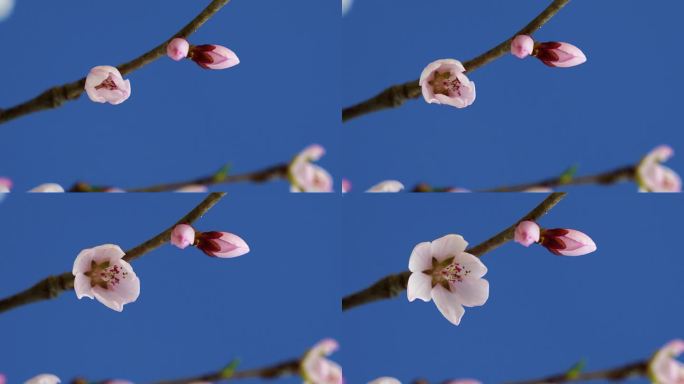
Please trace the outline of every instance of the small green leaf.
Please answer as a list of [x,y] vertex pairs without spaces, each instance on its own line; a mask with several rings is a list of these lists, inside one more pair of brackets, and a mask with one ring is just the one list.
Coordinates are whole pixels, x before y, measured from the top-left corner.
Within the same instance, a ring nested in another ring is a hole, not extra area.
[[582,372],[586,365],[586,361],[582,358],[580,361],[575,364],[567,371],[565,375],[567,379],[573,379],[577,377]]
[[577,173],[578,167],[577,165],[573,165],[567,169],[561,174],[559,178],[560,184],[566,184],[570,183],[573,179],[576,173]]
[[227,379],[233,376],[239,364],[239,359],[233,359],[227,366],[222,369],[221,374],[221,378],[223,379]]
[[213,180],[216,184],[217,183],[224,181],[227,176],[228,176],[231,166],[230,164],[226,164],[217,171],[213,176]]

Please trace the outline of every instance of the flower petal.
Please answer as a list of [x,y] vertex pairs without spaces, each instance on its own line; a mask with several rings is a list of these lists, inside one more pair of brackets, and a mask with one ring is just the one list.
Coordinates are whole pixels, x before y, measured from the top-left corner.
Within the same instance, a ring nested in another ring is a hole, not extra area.
[[464,269],[469,271],[468,275],[470,279],[471,278],[480,278],[486,274],[488,270],[486,266],[482,262],[479,258],[466,252],[462,252],[455,257],[455,262],[459,263]]
[[489,296],[489,284],[487,280],[483,279],[473,279],[467,278],[462,281],[454,283],[454,295],[458,296],[460,301],[463,305],[468,307],[481,306],[485,304]]
[[421,272],[415,272],[410,275],[408,282],[407,289],[407,296],[409,301],[411,302],[418,298],[426,302],[431,300],[431,288],[432,281],[431,277]]
[[454,325],[458,326],[465,311],[460,301],[459,297],[448,291],[440,285],[436,285],[431,291],[431,295],[437,307],[444,317]]
[[415,246],[411,254],[409,261],[409,270],[413,272],[421,272],[430,269],[432,265],[431,260],[432,256],[431,249],[431,242],[421,242]]
[[432,257],[435,257],[438,261],[442,261],[450,257],[456,256],[461,253],[466,249],[468,244],[461,235],[449,234],[431,242],[431,251]]

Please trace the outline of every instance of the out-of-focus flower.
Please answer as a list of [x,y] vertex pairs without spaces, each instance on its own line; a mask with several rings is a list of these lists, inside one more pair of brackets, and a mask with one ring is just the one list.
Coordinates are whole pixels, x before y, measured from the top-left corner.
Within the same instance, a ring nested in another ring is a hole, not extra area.
[[534,47],[534,40],[530,36],[526,35],[518,35],[514,37],[511,43],[511,53],[518,58],[522,59],[532,54]]
[[450,234],[430,242],[422,242],[415,247],[410,257],[409,266],[411,273],[407,288],[408,301],[419,299],[426,301],[433,300],[443,316],[453,324],[458,325],[465,311],[463,307],[483,306],[489,297],[489,282],[482,278],[487,272],[485,265],[475,256],[465,252],[468,243],[460,235]]
[[117,379],[110,379],[112,380],[108,380],[103,384],[135,384],[132,382],[127,380]]
[[352,187],[352,182],[347,179],[343,178],[341,184],[342,193],[347,193],[351,191]]
[[521,192],[528,193],[548,193],[553,192],[553,189],[552,189],[548,187],[532,187],[524,190]]
[[40,374],[26,381],[25,384],[57,384],[61,382],[61,380],[56,376],[52,374]]
[[343,384],[342,367],[326,357],[330,355],[340,347],[335,339],[324,339],[312,347],[303,357],[300,365],[301,375],[304,380],[305,384]]
[[518,224],[515,231],[514,238],[515,242],[527,247],[534,243],[539,242],[540,238],[540,228],[535,222],[531,221],[523,221]]
[[332,192],[333,180],[330,174],[323,168],[313,163],[321,158],[325,154],[325,150],[321,145],[314,144],[307,147],[293,159],[288,168],[288,177],[291,184],[291,192]]
[[171,233],[170,242],[173,245],[181,249],[184,249],[190,245],[194,244],[195,240],[195,232],[193,228],[189,225],[185,224],[180,224],[175,226]]
[[85,89],[90,99],[95,102],[102,103],[106,102],[115,105],[122,103],[129,98],[131,91],[130,80],[124,80],[118,69],[111,66],[96,66],[90,70],[86,78]]
[[201,250],[207,255],[212,257],[227,258],[237,257],[248,253],[250,249],[247,243],[240,237],[231,233],[225,232],[212,231],[210,232],[196,232],[195,236],[197,248]]
[[6,382],[6,376],[4,374],[0,373],[0,384],[5,384]]
[[379,183],[371,187],[367,192],[374,193],[394,193],[402,191],[405,187],[401,182],[394,180],[387,180]]
[[129,263],[122,259],[126,255],[119,246],[111,244],[105,244],[96,247],[82,250],[75,260],[72,272],[75,277],[74,288],[78,298],[87,297],[91,299],[95,298],[106,306],[121,313],[124,305],[136,301],[140,293],[140,281]]
[[240,63],[238,56],[231,50],[223,46],[217,45],[207,44],[205,45],[191,46],[188,56],[191,59],[201,67],[207,69],[212,69],[216,70],[229,68],[235,66]]
[[8,178],[0,177],[0,193],[6,193],[11,191],[13,184],[13,182]]
[[597,248],[593,240],[585,234],[579,231],[571,229],[558,228],[556,229],[542,229],[539,243],[548,249],[552,254],[567,256],[579,256],[594,252]]
[[648,372],[652,382],[656,384],[684,384],[684,364],[676,359],[684,352],[684,340],[676,339],[671,341],[661,348],[652,358],[649,362],[648,368]]
[[342,15],[344,16],[350,9],[353,3],[353,0],[342,0]]
[[668,167],[661,164],[673,156],[674,152],[672,148],[666,145],[661,145],[654,149],[639,162],[636,171],[636,181],[641,192],[681,192],[682,183],[678,174]]
[[453,193],[471,193],[472,191],[468,189],[457,187],[449,187],[445,189],[444,192]]
[[203,193],[208,191],[208,190],[207,186],[201,185],[188,185],[175,190],[175,192],[186,193]]
[[379,378],[374,380],[368,383],[369,384],[401,384],[401,383],[398,379],[391,377],[381,377]]
[[190,46],[187,40],[182,38],[173,38],[167,46],[167,56],[176,61],[182,60],[182,59],[187,57],[189,50]]
[[419,84],[421,87],[423,96],[426,102],[431,103],[452,105],[457,108],[463,108],[472,104],[476,97],[475,83],[470,81],[465,74],[465,69],[460,61],[453,59],[440,59],[429,64],[423,71],[420,77]]
[[580,49],[571,44],[563,42],[545,42],[541,43],[537,43],[532,54],[545,64],[552,67],[570,67],[579,65],[587,61],[586,57]]
[[455,380],[451,380],[445,383],[446,384],[481,384],[481,382],[477,380],[471,379],[459,379]]
[[4,20],[10,16],[13,10],[15,2],[14,0],[0,0],[0,21]]
[[29,191],[29,192],[40,193],[61,193],[65,192],[64,188],[60,185],[55,183],[45,183],[47,184],[42,184],[30,190]]

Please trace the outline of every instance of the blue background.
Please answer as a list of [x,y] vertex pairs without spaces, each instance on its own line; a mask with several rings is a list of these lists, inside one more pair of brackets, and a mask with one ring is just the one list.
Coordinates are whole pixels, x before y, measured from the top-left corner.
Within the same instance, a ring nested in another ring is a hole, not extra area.
[[[684,171],[684,149],[679,110],[684,78],[681,74],[682,51],[674,48],[680,45],[680,17],[684,4],[674,1],[655,2],[606,0],[602,1],[572,1],[534,36],[542,41],[558,40],[570,42],[581,48],[589,58],[585,64],[572,68],[548,68],[533,57],[521,61],[509,54],[468,75],[477,86],[477,99],[472,106],[462,109],[427,104],[422,99],[409,101],[402,107],[366,115],[345,123],[342,140],[344,151],[341,171],[360,191],[383,179],[398,179],[410,187],[422,181],[438,185],[453,185],[471,189],[481,189],[557,176],[571,164],[578,164],[580,174],[593,173],[635,163],[656,145],[668,143],[681,153],[670,162],[672,169]],[[358,0],[342,21],[342,104],[346,107],[375,95],[388,86],[416,79],[427,64],[439,58],[471,59],[506,39],[535,17],[551,1]],[[635,191],[633,183],[612,188],[616,191]]]
[[[397,377],[405,383],[422,376],[435,384],[451,378],[473,378],[489,383],[535,378],[562,372],[584,357],[590,370],[608,368],[646,358],[669,340],[683,336],[684,309],[678,304],[684,285],[681,278],[684,265],[678,241],[684,206],[680,196],[626,195],[619,196],[570,194],[539,222],[541,226],[574,228],[589,234],[599,247],[595,253],[575,258],[554,256],[541,246],[524,247],[510,242],[482,258],[489,271],[485,277],[490,283],[490,297],[485,306],[467,309],[460,326],[453,326],[440,314],[433,302],[408,302],[405,295],[355,308],[343,313],[344,345],[339,356],[349,383],[363,383],[384,375]],[[391,195],[397,198],[354,195],[345,198],[342,224],[346,236],[341,253],[346,257],[342,268],[344,296],[366,287],[386,275],[407,270],[410,253],[418,242],[433,240],[450,233],[461,234],[471,245],[475,245],[514,223],[542,200],[545,195],[521,194],[467,194],[455,198],[451,195],[411,196]]]
[[[199,230],[221,230],[234,232],[248,241],[252,252],[235,259],[210,258],[194,248],[183,250],[167,245],[147,254],[132,264],[141,281],[141,294],[137,301],[126,305],[122,313],[114,312],[98,302],[85,298],[79,301],[71,290],[56,299],[33,304],[0,314],[0,372],[5,373],[10,383],[20,383],[38,373],[53,372],[66,381],[80,375],[94,381],[115,377],[141,382],[177,378],[219,370],[234,358],[241,358],[241,369],[265,366],[299,356],[323,337],[342,338],[339,326],[339,305],[335,278],[337,269],[331,261],[338,247],[339,209],[328,196],[238,198],[227,196],[194,225]],[[126,249],[147,240],[177,221],[201,200],[200,196],[176,195],[127,195],[125,199],[102,195],[86,196],[10,195],[0,206],[0,256],[0,296],[4,297],[24,289],[49,275],[70,271],[76,256],[81,249],[107,243],[115,243]],[[291,377],[277,382],[300,383],[302,379]],[[244,380],[248,383],[262,382],[258,380]]]
[[[233,0],[189,38],[192,44],[214,43],[227,46],[237,53],[241,61],[237,67],[221,71],[204,70],[189,60],[176,62],[164,57],[128,75],[132,88],[131,98],[119,106],[95,104],[85,95],[56,109],[28,115],[0,126],[3,149],[0,153],[0,175],[15,179],[16,190],[26,190],[45,182],[57,182],[67,187],[78,181],[129,188],[189,179],[213,173],[226,163],[232,163],[234,173],[241,173],[288,161],[305,146],[317,142],[330,152],[320,163],[333,173],[340,158],[336,149],[339,119],[338,73],[339,69],[339,2],[304,0],[289,2],[278,0],[243,1]],[[110,3],[75,0],[67,3],[19,1],[12,15],[0,25],[0,43],[4,51],[0,83],[0,107],[9,107],[31,98],[50,87],[79,79],[95,65],[117,65],[136,57],[169,38],[201,11],[210,1],[171,2],[160,0]],[[217,189],[261,193],[289,191],[287,183],[283,181],[261,186],[223,186]]]

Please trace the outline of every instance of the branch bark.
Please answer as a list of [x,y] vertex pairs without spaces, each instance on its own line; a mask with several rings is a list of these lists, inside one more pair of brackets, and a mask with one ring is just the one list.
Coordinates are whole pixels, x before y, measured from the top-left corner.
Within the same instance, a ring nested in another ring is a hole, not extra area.
[[213,372],[207,374],[180,379],[168,380],[160,381],[154,384],[189,384],[195,382],[214,382],[252,378],[273,379],[288,375],[296,375],[299,373],[300,359],[294,359],[269,366],[248,370],[236,371],[230,377],[224,378],[221,371]]
[[[342,121],[345,122],[354,118],[367,114],[390,108],[395,108],[401,106],[408,100],[418,98],[421,94],[421,89],[418,80],[408,82],[392,86],[371,98],[349,107],[343,109],[342,114]],[[546,23],[567,4],[571,0],[554,0],[551,4],[529,23],[510,38],[480,55],[470,60],[463,63],[467,72],[471,72],[495,60],[510,51],[510,44],[513,37],[522,34],[530,35],[539,29]]]
[[[58,108],[66,102],[77,99],[84,91],[85,81],[85,77],[78,80],[58,86],[53,87],[45,91],[32,99],[20,104],[4,110],[0,109],[0,124],[25,115],[47,109]],[[218,11],[224,6],[230,2],[230,0],[213,0],[203,11],[184,27],[170,38],[154,48],[140,56],[130,61],[117,66],[122,75],[130,73],[148,64],[166,54],[166,47],[173,38],[179,37],[186,38],[197,30]]]
[[[342,299],[342,311],[348,310],[358,306],[385,299],[388,299],[398,295],[406,289],[411,271],[405,271],[400,273],[387,276],[379,280],[372,285],[362,290],[346,296]],[[547,213],[559,202],[565,197],[566,193],[561,192],[557,193],[552,193],[531,211],[513,224],[485,241],[465,251],[479,257],[480,257],[513,239],[516,226],[519,222],[527,220],[536,221]]]
[[557,374],[537,379],[509,382],[505,384],[549,384],[596,380],[619,381],[635,377],[647,376],[649,362],[644,360],[609,369],[586,372],[581,372],[576,375],[569,375],[566,373]]
[[[71,272],[66,272],[59,275],[50,276],[40,281],[31,287],[23,291],[0,300],[0,313],[14,309],[20,306],[26,305],[34,302],[56,298],[63,292],[68,291],[73,289],[74,277]],[[178,224],[186,223],[190,224],[196,221],[212,208],[220,199],[224,197],[225,193],[211,193],[193,209],[176,223],[164,231],[152,238],[126,251],[124,260],[131,262],[149,252],[154,250],[169,241],[172,230]]]

